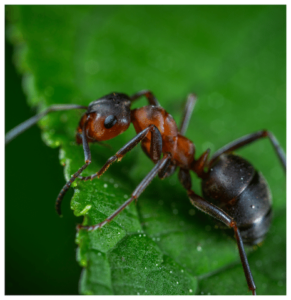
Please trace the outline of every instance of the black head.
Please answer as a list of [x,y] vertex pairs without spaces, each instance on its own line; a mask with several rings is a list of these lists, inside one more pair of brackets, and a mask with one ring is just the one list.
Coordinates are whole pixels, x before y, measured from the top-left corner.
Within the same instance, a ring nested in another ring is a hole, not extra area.
[[96,111],[100,112],[100,107],[102,107],[102,110],[107,111],[111,111],[117,113],[124,107],[130,107],[131,103],[129,96],[125,94],[121,93],[114,92],[100,98],[96,100],[95,100],[89,104],[87,113],[98,112]]

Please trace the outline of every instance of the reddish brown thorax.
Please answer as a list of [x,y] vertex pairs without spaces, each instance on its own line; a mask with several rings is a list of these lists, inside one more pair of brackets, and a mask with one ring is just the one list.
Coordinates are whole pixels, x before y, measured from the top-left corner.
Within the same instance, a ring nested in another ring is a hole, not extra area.
[[[189,169],[191,164],[194,160],[195,149],[193,144],[190,140],[179,134],[178,129],[176,123],[171,115],[166,112],[162,107],[156,106],[144,106],[144,107],[132,110],[131,113],[131,120],[137,133],[138,133],[152,124],[156,126],[159,130],[161,134],[163,142],[163,146],[162,150],[163,154],[168,152],[172,154],[173,163],[180,167],[184,168]],[[151,133],[148,133],[145,139],[143,139],[141,143],[143,151],[150,157]]]

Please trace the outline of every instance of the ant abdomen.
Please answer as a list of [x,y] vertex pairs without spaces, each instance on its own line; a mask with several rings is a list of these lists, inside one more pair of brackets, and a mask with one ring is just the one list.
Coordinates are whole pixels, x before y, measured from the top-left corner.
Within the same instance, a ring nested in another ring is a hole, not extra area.
[[202,182],[202,189],[204,197],[224,210],[230,216],[235,220],[240,231],[244,243],[250,245],[257,244],[263,240],[270,226],[272,215],[272,210],[271,205],[272,201],[271,192],[265,179],[261,173],[257,172],[249,162],[239,156],[232,154],[225,154],[220,156],[210,167],[208,175]]

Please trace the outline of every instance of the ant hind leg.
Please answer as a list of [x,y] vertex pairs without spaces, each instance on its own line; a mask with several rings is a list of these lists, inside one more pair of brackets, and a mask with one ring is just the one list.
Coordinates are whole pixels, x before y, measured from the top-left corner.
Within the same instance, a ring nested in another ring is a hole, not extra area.
[[228,144],[217,151],[215,153],[212,157],[208,165],[211,166],[214,161],[222,154],[234,151],[259,139],[267,137],[270,141],[283,167],[285,172],[286,172],[286,161],[285,154],[283,150],[275,136],[269,131],[265,130],[262,130],[242,137]]
[[191,202],[195,207],[209,215],[217,219],[226,225],[230,228],[233,228],[235,235],[241,261],[249,289],[252,291],[253,295],[256,295],[256,288],[250,268],[246,254],[244,248],[242,239],[239,228],[237,226],[235,221],[226,213],[221,209],[194,193],[192,190],[188,189],[187,192]]

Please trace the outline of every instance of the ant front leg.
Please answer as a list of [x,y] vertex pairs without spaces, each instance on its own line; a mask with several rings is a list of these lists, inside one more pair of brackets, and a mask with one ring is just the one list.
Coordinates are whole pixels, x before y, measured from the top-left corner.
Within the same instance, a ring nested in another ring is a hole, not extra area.
[[98,177],[98,178],[105,173],[105,171],[109,168],[111,164],[117,160],[120,161],[126,153],[133,149],[138,143],[144,139],[149,132],[151,132],[151,142],[150,155],[154,162],[158,162],[160,158],[162,151],[162,138],[160,133],[158,129],[155,125],[149,125],[148,127],[143,130],[139,133],[131,140],[117,152],[114,156],[110,157],[101,169],[96,173],[92,175],[84,177],[79,175],[79,179],[83,180],[87,180],[91,179],[91,180],[96,177]]
[[151,91],[147,90],[143,90],[131,96],[130,99],[132,102],[138,99],[143,96],[145,96],[147,99],[150,105],[159,106],[160,106],[159,102],[158,101]]
[[84,169],[86,169],[91,162],[91,154],[89,146],[85,132],[86,132],[85,127],[86,129],[86,122],[85,122],[82,129],[82,140],[84,152],[85,159],[85,163],[76,173],[75,172],[71,178],[65,185],[62,189],[57,198],[55,206],[58,214],[61,215],[61,210],[60,206],[63,198],[65,194],[71,185],[81,173]]
[[250,268],[247,257],[245,252],[241,235],[235,221],[226,213],[221,209],[194,193],[192,190],[188,189],[187,193],[189,197],[192,204],[197,208],[211,216],[217,219],[229,227],[234,229],[234,231],[241,260],[243,268],[249,289],[252,291],[253,295],[256,295],[256,288]]
[[96,176],[100,177],[106,170],[110,165],[110,164],[118,159],[120,159],[129,151],[135,146],[146,136],[148,132],[152,132],[151,140],[150,157],[154,160],[156,164],[154,167],[142,181],[134,191],[129,199],[122,205],[110,216],[102,222],[98,224],[94,225],[87,226],[79,225],[76,229],[94,230],[102,227],[109,222],[116,216],[128,205],[134,200],[136,200],[139,196],[150,183],[157,174],[161,172],[163,173],[168,167],[170,163],[171,159],[171,155],[167,153],[160,161],[160,157],[162,152],[162,138],[160,133],[156,126],[151,125],[142,131],[128,143],[106,162],[104,166],[96,174],[86,177],[81,177],[81,179],[85,180],[96,177]]
[[220,149],[216,152],[215,153],[212,158],[208,165],[211,166],[214,161],[222,154],[234,151],[259,139],[263,138],[268,137],[281,163],[284,169],[284,170],[286,174],[286,161],[285,154],[283,150],[275,136],[270,132],[266,130],[262,130],[245,136],[238,139],[228,144]]
[[35,124],[43,117],[49,113],[51,112],[58,111],[62,111],[74,109],[87,109],[87,107],[85,106],[70,104],[65,104],[61,105],[53,105],[49,107],[44,111],[34,116],[20,124],[8,132],[5,137],[5,144],[7,144],[16,137],[23,132],[28,129]]
[[97,229],[102,227],[106,224],[110,222],[115,217],[127,206],[133,201],[137,199],[140,195],[150,183],[153,179],[159,172],[163,172],[168,166],[171,160],[171,155],[167,152],[162,159],[157,162],[157,163],[154,167],[141,182],[133,192],[130,198],[126,201],[113,213],[107,218],[99,224],[86,226],[80,225],[77,226],[77,230],[84,229],[88,231],[96,230]]

